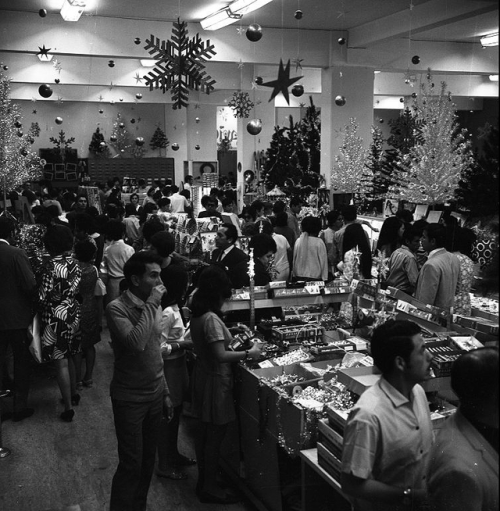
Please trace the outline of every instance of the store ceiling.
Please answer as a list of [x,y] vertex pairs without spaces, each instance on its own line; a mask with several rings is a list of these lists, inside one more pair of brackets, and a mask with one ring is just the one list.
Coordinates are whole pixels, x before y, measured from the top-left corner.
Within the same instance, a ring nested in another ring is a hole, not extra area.
[[[466,42],[478,41],[479,36],[498,31],[498,0],[301,0],[275,0],[253,13],[247,15],[241,20],[242,25],[257,23],[263,27],[272,28],[352,31],[356,28],[356,34],[365,32],[375,33],[375,40],[384,37],[384,29],[394,24],[401,15],[407,16],[412,3],[412,37],[416,40]],[[87,16],[93,16],[158,21],[173,21],[178,17],[187,22],[199,22],[203,17],[229,4],[228,0],[88,0],[85,12]],[[0,0],[0,10],[35,12],[44,7],[49,14],[59,12],[63,0]],[[303,18],[298,22],[293,15],[297,9],[303,10]],[[438,20],[434,13],[440,13]],[[407,27],[403,27],[405,31],[408,35]]]

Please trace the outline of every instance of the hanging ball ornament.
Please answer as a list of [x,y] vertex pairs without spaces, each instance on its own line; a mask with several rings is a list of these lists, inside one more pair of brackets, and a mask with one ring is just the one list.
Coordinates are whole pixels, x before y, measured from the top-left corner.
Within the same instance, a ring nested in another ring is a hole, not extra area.
[[337,41],[339,45],[345,45],[346,43],[346,39],[347,38],[342,37],[338,38],[338,41]]
[[17,136],[21,138],[24,134],[22,130],[18,130],[17,132]]
[[294,15],[295,19],[299,20],[302,19],[303,15],[303,12],[300,10],[296,10]]
[[262,27],[258,24],[250,24],[246,31],[246,38],[252,42],[256,42],[259,41],[262,37]]
[[23,156],[27,156],[28,154],[28,152],[26,148],[21,148],[20,150],[20,154]]
[[402,103],[404,103],[404,99],[402,96],[399,101]]
[[62,125],[63,121],[62,117],[56,117],[55,120],[56,124],[60,125],[61,123]]
[[29,137],[28,140],[28,141],[30,144],[34,144],[35,141],[33,137]]
[[119,126],[122,130],[125,126],[125,124],[123,123],[119,123]]
[[114,60],[109,60],[108,65],[108,66],[112,68],[113,66],[114,68],[115,64]]
[[22,127],[22,123],[18,120],[16,120],[14,124],[16,128],[20,128]]
[[102,114],[103,114],[104,110],[103,109],[99,109],[99,113]]
[[53,92],[52,88],[47,84],[41,84],[38,90],[40,95],[45,98],[48,98],[52,96]]
[[141,39],[137,37],[137,38],[134,39],[134,43],[137,45],[141,44]]
[[197,118],[196,116],[195,121],[197,124],[200,122],[200,118],[198,117]]
[[117,137],[113,135],[110,136],[110,141],[113,142],[113,143],[117,141]]
[[259,119],[253,119],[247,123],[247,132],[252,135],[257,135],[261,132],[262,128],[262,121]]
[[101,141],[99,145],[101,146],[99,147],[105,148],[107,145],[105,141]]
[[415,98],[413,99],[417,98],[417,93],[414,92],[411,94],[412,98]]
[[195,150],[199,150],[200,149],[200,145],[195,145]]
[[119,98],[119,101],[122,102],[123,102],[123,98]]
[[140,147],[144,145],[144,138],[142,137],[137,137],[135,140],[135,144]]
[[57,78],[54,80],[56,84],[59,84],[60,83],[60,79],[58,78]]
[[47,10],[45,9],[40,9],[38,13],[39,13],[39,16],[43,18],[47,16]]
[[135,97],[137,98],[135,99],[140,99],[138,100],[142,99],[143,95],[141,93],[137,93]]
[[136,122],[135,118],[133,118],[130,120],[131,124],[134,124]]
[[176,151],[179,150],[179,144],[177,143],[173,143],[171,147],[172,149],[172,150]]
[[335,97],[335,104],[338,106],[344,106],[346,103],[346,99],[343,95],[339,95]]
[[258,85],[262,85],[263,83],[263,78],[259,76],[258,75],[255,79],[255,83]]
[[413,56],[411,60],[413,64],[417,65],[418,64],[420,63],[420,57],[418,55],[414,55],[416,56]]
[[379,121],[379,123],[384,123],[384,119],[380,118]]
[[299,84],[297,84],[292,87],[292,93],[295,97],[299,97],[303,95],[304,93],[304,89],[303,85]]
[[121,149],[120,152],[123,153],[125,152],[125,149]]
[[7,71],[8,70],[8,66],[6,65],[4,65],[3,68],[4,71]]

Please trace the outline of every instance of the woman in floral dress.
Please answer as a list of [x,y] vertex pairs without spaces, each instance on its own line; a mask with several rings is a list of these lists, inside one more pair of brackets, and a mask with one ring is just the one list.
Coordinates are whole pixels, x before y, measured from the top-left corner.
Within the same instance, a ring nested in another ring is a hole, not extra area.
[[458,258],[460,262],[460,270],[455,297],[453,313],[467,316],[471,316],[471,300],[470,295],[471,289],[474,279],[474,263],[471,258],[473,245],[475,241],[475,233],[470,229],[455,227],[451,245],[451,250]]
[[78,405],[80,398],[76,391],[75,367],[73,357],[78,352],[80,347],[74,337],[79,324],[80,316],[80,308],[76,299],[81,277],[81,270],[76,260],[69,255],[73,245],[73,236],[69,228],[61,225],[53,225],[48,227],[47,231],[43,239],[46,249],[51,257],[44,271],[39,291],[39,309],[41,322],[42,356],[45,361],[55,361],[57,381],[60,389],[65,410],[59,417],[68,423],[73,419],[74,413],[71,405]]

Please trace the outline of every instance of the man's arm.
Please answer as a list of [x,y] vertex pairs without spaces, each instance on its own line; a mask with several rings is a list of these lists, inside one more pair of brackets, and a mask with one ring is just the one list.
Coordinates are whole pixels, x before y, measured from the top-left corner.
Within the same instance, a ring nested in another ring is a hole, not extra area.
[[[341,473],[341,484],[343,492],[349,496],[358,499],[393,505],[403,505],[405,498],[404,489],[388,485],[384,483],[371,479],[362,479],[347,473]],[[411,490],[411,503],[407,508],[412,509],[412,504],[422,503],[426,501],[427,493],[425,490]],[[443,511],[445,508],[441,508]]]
[[415,293],[415,298],[425,304],[434,305],[439,285],[440,277],[440,272],[432,265],[426,264],[422,267],[417,284],[417,289]]

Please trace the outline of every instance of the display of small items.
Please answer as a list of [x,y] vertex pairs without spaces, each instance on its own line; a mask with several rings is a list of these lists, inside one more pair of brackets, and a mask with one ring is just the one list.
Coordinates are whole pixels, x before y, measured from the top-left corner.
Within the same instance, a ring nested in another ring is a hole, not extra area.
[[306,361],[312,359],[309,353],[301,348],[287,353],[279,357],[272,359],[272,363],[277,366],[284,366],[289,365],[300,362]]

